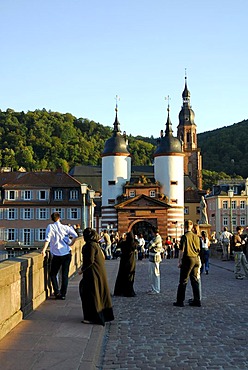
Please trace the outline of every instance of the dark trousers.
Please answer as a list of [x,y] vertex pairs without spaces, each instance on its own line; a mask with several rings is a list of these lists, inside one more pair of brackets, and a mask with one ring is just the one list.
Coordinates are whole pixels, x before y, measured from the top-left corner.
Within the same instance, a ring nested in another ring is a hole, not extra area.
[[[69,268],[71,260],[71,253],[68,254],[63,256],[59,256],[53,255],[51,264],[51,268],[50,272],[51,280],[55,296],[59,294],[59,292],[62,296],[66,296],[68,281]],[[61,283],[61,289],[59,289],[57,275],[61,266],[62,270]]]
[[189,257],[183,258],[180,274],[180,278],[179,283],[177,294],[177,302],[182,303],[184,302],[185,298],[186,287],[188,282],[189,277],[190,279],[193,292],[194,301],[199,302],[200,300],[199,278],[199,276],[200,260],[198,256],[196,257]]

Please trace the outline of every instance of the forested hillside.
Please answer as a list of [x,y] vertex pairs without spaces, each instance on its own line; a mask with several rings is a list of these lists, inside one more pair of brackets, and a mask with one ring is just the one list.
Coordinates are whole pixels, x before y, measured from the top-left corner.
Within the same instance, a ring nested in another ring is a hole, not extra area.
[[219,172],[224,172],[232,177],[238,175],[244,178],[248,177],[248,120],[243,121],[232,125],[211,131],[206,132],[198,135],[198,146],[201,150],[203,161],[203,166],[204,170],[207,170]]
[[[105,142],[112,134],[113,127],[107,127],[84,118],[77,118],[68,113],[64,114],[43,110],[30,111],[26,113],[7,109],[6,112],[0,111],[0,167],[10,167],[14,170],[24,167],[28,171],[45,169],[54,170],[61,168],[66,172],[76,165],[101,165],[101,154]],[[234,125],[203,133],[198,135],[198,146],[201,150],[203,161],[203,179],[205,188],[227,174],[231,177],[239,175],[244,178],[248,177],[248,145],[246,141],[248,134],[248,120]],[[130,134],[128,138],[133,165],[152,165],[153,155],[156,145],[156,139],[139,136],[133,138]]]
[[[74,165],[96,165],[101,164],[101,153],[103,149],[105,141],[112,135],[113,128],[107,127],[93,121],[81,118],[77,118],[70,114],[64,114],[42,110],[30,111],[26,113],[22,112],[18,112],[8,109],[6,112],[0,111],[0,167],[10,167],[15,170],[22,166],[28,171],[45,169],[54,170],[61,167],[67,173]],[[133,157],[133,163],[137,165],[151,164],[154,147],[151,143],[140,140],[135,140],[130,136],[129,142]]]

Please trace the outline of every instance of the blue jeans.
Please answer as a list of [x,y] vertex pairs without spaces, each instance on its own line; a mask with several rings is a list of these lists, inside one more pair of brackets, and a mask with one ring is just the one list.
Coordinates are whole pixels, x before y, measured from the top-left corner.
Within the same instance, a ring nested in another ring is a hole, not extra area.
[[209,250],[204,249],[203,252],[204,259],[204,263],[202,267],[202,273],[204,270],[204,265],[205,267],[205,271],[208,272],[209,270]]
[[[67,289],[68,283],[69,268],[71,260],[71,253],[68,254],[63,256],[59,256],[53,255],[51,264],[51,268],[50,272],[51,280],[55,296],[59,294],[63,295],[61,296],[66,296]],[[59,289],[57,277],[60,267],[62,268],[61,285],[61,289]]]

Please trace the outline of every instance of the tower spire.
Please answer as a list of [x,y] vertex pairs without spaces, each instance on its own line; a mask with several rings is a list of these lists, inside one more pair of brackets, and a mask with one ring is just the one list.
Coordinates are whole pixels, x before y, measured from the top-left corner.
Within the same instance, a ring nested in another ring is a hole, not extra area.
[[118,95],[117,94],[115,98],[116,102],[115,111],[116,113],[114,125],[114,132],[120,132],[120,124],[118,120],[118,101],[120,101],[120,99]]
[[168,102],[167,108],[167,112],[168,112],[166,125],[165,136],[172,136],[173,131],[172,128],[172,124],[170,118],[170,106],[169,102],[171,100],[169,96],[169,94],[166,98],[165,96],[165,100],[167,100]]
[[187,70],[185,67],[185,86],[184,90],[182,94],[183,102],[184,105],[188,105],[190,108],[190,93],[187,86]]

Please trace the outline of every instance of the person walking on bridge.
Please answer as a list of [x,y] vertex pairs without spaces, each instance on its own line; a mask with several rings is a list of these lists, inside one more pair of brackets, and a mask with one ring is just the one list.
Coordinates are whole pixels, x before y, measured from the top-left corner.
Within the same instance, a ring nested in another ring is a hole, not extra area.
[[[52,256],[50,275],[55,297],[56,299],[60,299],[65,300],[67,291],[68,281],[69,268],[71,260],[71,247],[78,236],[74,228],[67,225],[61,224],[60,219],[60,215],[58,212],[54,212],[51,216],[51,218],[54,223],[47,226],[44,246],[41,252],[45,258],[46,254],[46,251],[50,243],[50,252]],[[62,268],[62,274],[61,289],[59,289],[57,277],[60,268]]]
[[180,275],[178,288],[177,293],[177,300],[172,304],[175,306],[184,307],[185,294],[188,281],[189,277],[190,279],[193,292],[193,300],[189,302],[189,306],[201,306],[200,292],[199,285],[199,279],[200,257],[199,259],[200,251],[200,241],[199,236],[192,232],[193,226],[193,222],[190,220],[185,221],[185,226],[186,232],[181,238],[180,242],[179,261],[178,266],[181,270],[180,271]]

